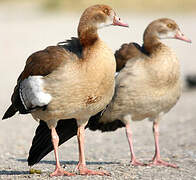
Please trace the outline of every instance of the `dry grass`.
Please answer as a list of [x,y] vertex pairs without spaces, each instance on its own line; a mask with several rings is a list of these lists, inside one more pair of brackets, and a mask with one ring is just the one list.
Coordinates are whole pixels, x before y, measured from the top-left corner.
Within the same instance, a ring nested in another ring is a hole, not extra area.
[[83,9],[91,5],[96,4],[108,4],[115,8],[122,9],[130,12],[147,11],[153,11],[157,12],[161,11],[182,12],[192,12],[196,11],[196,0],[77,0],[79,1],[73,0],[44,0],[42,5],[47,9],[61,9],[72,10]]
[[[40,0],[32,1],[34,0],[29,0],[28,2],[37,3],[38,4],[45,10],[57,10],[76,11],[79,9],[83,9],[91,5],[96,4],[108,4],[117,9],[123,9],[123,11],[130,12],[182,12],[196,12],[196,0]],[[24,3],[28,1],[24,0],[0,0],[0,2],[4,2],[5,3],[9,1],[15,2],[19,3],[19,2]]]

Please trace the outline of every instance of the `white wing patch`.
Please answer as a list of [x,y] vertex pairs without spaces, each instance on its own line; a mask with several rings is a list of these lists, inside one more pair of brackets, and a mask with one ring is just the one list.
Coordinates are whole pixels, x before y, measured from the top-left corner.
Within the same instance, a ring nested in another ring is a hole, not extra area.
[[42,78],[42,76],[29,76],[27,79],[23,80],[20,84],[19,90],[20,98],[26,110],[28,110],[37,106],[41,107],[48,104],[51,101],[52,97],[50,94],[44,92],[43,87],[44,81]]
[[117,77],[119,73],[120,72],[116,72],[115,75],[115,77]]

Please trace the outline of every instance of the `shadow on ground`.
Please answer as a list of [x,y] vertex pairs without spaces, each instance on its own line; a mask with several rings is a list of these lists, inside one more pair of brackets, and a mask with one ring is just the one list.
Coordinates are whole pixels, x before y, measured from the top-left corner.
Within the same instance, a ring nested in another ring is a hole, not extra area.
[[[86,164],[89,165],[105,165],[116,164],[120,164],[120,162],[111,162],[113,161],[104,162],[106,161],[102,162],[91,162],[87,161]],[[77,165],[78,163],[78,161],[60,161],[61,164],[73,165]],[[54,164],[55,166],[56,162],[57,161],[51,161],[43,160],[38,163],[40,164]],[[15,159],[18,161],[22,162],[27,163],[27,160],[25,159]]]
[[19,171],[5,170],[1,170],[0,173],[0,175],[20,175],[29,174],[29,171]]

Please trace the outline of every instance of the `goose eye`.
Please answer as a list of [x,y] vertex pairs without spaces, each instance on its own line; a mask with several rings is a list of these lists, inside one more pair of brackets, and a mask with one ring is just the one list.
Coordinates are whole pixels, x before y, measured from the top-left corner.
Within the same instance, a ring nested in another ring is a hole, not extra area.
[[167,25],[168,28],[172,28],[174,26],[170,23],[168,24]]

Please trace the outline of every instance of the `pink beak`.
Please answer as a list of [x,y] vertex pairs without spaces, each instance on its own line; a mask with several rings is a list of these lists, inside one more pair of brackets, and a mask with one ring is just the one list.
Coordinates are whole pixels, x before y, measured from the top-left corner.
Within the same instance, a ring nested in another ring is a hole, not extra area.
[[186,37],[183,33],[180,32],[182,31],[178,31],[175,36],[175,38],[186,42],[191,43],[192,41]]
[[130,26],[126,23],[122,22],[120,18],[116,16],[114,16],[113,20],[113,24],[111,25],[118,26],[128,27]]

